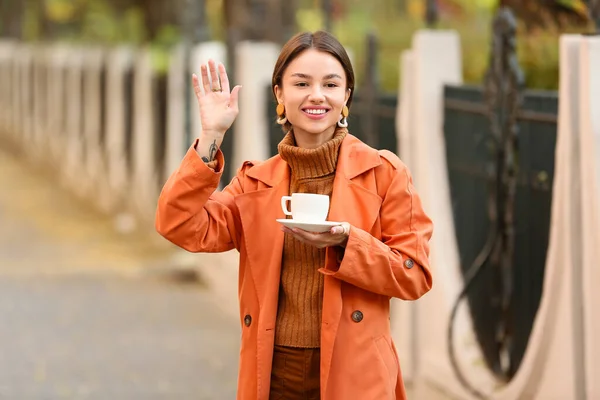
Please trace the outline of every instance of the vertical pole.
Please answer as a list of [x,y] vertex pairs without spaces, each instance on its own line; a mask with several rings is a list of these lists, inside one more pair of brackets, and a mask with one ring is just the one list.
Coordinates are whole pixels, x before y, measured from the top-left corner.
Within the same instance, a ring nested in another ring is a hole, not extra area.
[[365,67],[366,75],[365,83],[362,89],[362,97],[365,102],[361,102],[364,109],[364,113],[361,118],[362,122],[362,129],[364,133],[366,143],[373,147],[379,147],[379,138],[377,120],[375,113],[377,108],[377,90],[378,86],[377,71],[377,39],[374,33],[370,32],[367,37],[367,46]]
[[437,24],[438,20],[438,11],[437,0],[425,0],[426,2],[426,16],[425,14],[426,23],[427,27],[432,28]]
[[296,33],[296,24],[295,19],[297,7],[298,0],[288,0],[282,3],[282,16],[283,20],[282,25],[283,25],[282,38],[282,42],[286,42],[290,38]]
[[331,19],[332,15],[332,0],[322,0],[321,2],[324,18],[324,30],[331,33],[332,25]]
[[[524,75],[517,61],[516,44],[517,22],[510,8],[501,7],[494,21],[494,32],[490,62],[485,81],[485,93],[493,138],[495,145],[494,149],[496,182],[490,202],[490,211],[497,219],[493,222],[497,228],[497,237],[490,261],[493,268],[497,269],[499,277],[496,295],[501,299],[500,307],[501,320],[496,323],[499,357],[499,363],[496,367],[498,373],[506,378],[512,377],[517,369],[512,363],[512,336],[513,328],[511,324],[513,271],[515,244],[515,203],[517,182],[519,169],[518,160],[518,128],[517,114],[522,105],[524,84]],[[503,358],[509,361],[502,364]]]
[[201,41],[207,40],[208,36],[207,26],[205,22],[205,0],[183,0],[181,11],[182,15],[180,17],[183,24],[183,30],[184,62],[186,74],[184,87],[185,105],[185,144],[189,145],[193,139],[192,136],[199,133],[195,132],[191,132],[191,110],[196,108],[190,105],[192,91],[191,82],[191,75],[189,72],[191,50],[195,44]]
[[595,27],[595,32],[596,34],[600,34],[600,0],[587,0],[590,17],[594,23]]
[[1,30],[0,34],[5,37],[9,37],[13,39],[21,39],[23,35],[22,26],[24,7],[23,1],[17,0],[0,0],[0,10]]
[[267,0],[266,2],[267,16],[269,23],[263,36],[264,40],[274,43],[279,43],[282,41],[283,21],[283,8],[284,6],[281,1],[277,0]]

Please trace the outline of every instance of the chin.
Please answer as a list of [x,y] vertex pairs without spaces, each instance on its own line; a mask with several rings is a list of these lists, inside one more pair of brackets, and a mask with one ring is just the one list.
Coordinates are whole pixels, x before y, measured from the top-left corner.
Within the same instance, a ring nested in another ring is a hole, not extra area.
[[320,121],[319,123],[307,124],[303,126],[299,126],[298,128],[310,134],[318,135],[328,130],[329,129],[335,129],[335,124],[322,122]]

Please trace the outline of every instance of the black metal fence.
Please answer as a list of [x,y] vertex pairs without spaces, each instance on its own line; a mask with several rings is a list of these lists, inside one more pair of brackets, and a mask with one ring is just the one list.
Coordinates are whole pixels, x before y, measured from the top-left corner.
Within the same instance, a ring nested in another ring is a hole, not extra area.
[[[556,140],[558,103],[557,93],[525,91],[522,107],[517,115],[518,127],[518,169],[514,216],[515,242],[512,279],[512,292],[507,314],[502,311],[499,282],[502,278],[497,268],[489,268],[489,259],[483,266],[467,295],[477,337],[490,370],[496,371],[501,364],[498,340],[498,321],[502,321],[510,335],[508,376],[513,376],[521,363],[541,298],[545,263],[548,244],[554,170],[554,153]],[[465,86],[458,87],[448,86],[445,90],[444,132],[445,136],[450,187],[456,234],[463,273],[467,272],[487,240],[490,223],[488,203],[492,185],[497,185],[496,176],[489,166],[494,164],[489,118],[482,88]]]

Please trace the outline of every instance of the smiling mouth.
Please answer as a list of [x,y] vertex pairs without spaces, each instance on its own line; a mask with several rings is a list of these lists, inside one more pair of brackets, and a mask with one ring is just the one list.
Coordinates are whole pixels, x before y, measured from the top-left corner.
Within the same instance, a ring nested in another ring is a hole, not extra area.
[[313,109],[307,108],[309,109],[303,109],[302,111],[306,114],[311,117],[319,117],[324,115],[328,113],[329,111],[329,109]]

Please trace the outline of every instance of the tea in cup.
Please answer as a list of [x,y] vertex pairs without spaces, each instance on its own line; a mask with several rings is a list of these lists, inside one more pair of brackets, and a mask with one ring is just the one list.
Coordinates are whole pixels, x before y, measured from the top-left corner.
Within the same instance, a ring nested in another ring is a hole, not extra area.
[[[292,216],[294,221],[305,222],[319,222],[326,221],[329,209],[329,196],[309,193],[292,193],[292,196],[283,196],[281,200],[282,209],[285,215]],[[287,201],[291,202],[291,211],[287,208]]]

